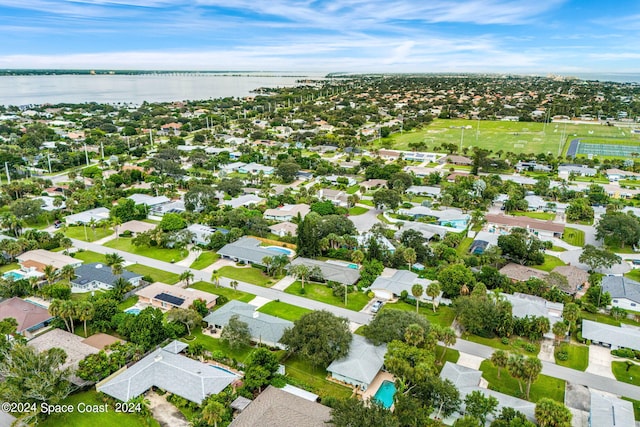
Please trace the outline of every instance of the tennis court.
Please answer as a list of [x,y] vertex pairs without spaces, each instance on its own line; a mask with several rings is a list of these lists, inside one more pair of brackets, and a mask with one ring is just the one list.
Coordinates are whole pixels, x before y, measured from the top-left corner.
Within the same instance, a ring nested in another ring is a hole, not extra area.
[[601,143],[588,143],[584,142],[580,139],[571,140],[570,146],[566,155],[574,157],[581,154],[586,155],[604,156],[613,157],[635,157],[631,154],[639,155],[640,151],[640,144],[634,145],[605,144]]

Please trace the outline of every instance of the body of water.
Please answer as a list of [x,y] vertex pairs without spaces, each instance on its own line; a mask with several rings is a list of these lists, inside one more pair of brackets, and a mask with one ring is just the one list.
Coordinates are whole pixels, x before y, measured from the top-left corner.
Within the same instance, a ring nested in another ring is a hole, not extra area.
[[120,103],[140,104],[144,102],[162,102],[210,99],[229,97],[242,97],[251,95],[251,91],[261,87],[277,88],[296,85],[298,80],[323,78],[323,74],[309,75],[279,73],[273,75],[257,73],[234,74],[183,73],[177,74],[107,75],[46,75],[24,76],[0,76],[0,105],[20,105],[94,102],[115,104]]

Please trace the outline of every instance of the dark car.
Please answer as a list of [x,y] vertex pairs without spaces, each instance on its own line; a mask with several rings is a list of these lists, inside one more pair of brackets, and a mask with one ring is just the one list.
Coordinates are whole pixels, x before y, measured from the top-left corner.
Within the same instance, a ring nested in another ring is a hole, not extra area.
[[58,220],[57,219],[54,223],[54,227],[57,229],[61,228],[63,225],[62,221]]

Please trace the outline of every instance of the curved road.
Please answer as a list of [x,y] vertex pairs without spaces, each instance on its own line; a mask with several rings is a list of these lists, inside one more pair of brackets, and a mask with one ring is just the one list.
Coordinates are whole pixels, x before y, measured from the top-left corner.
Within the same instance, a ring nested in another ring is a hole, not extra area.
[[[635,399],[640,401],[640,387],[620,382],[604,377],[559,366],[552,363],[543,361],[543,374],[562,379],[567,381]],[[313,310],[326,310],[360,324],[367,324],[373,319],[371,315],[338,307],[280,291],[243,282],[239,282],[238,289],[250,293],[273,300],[277,300]],[[209,273],[153,259],[106,247],[93,243],[72,239],[73,243],[76,248],[88,250],[103,254],[116,252],[128,261],[179,274],[189,269],[193,272],[195,281],[211,281]],[[494,348],[464,340],[458,339],[453,348],[459,351],[486,359],[490,358]],[[225,287],[229,287],[230,279],[220,277],[220,284]]]

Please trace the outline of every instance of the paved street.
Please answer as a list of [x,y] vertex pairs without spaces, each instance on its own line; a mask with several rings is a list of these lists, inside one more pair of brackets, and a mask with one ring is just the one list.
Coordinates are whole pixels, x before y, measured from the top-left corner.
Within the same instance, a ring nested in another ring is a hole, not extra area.
[[[640,400],[640,388],[629,384],[623,383],[601,376],[562,367],[550,362],[543,361],[543,374],[555,377],[578,384],[584,385],[635,399]],[[279,300],[283,302],[313,310],[327,310],[339,316],[347,317],[351,322],[361,324],[368,324],[373,317],[367,313],[357,312],[275,290],[258,286],[239,281],[238,290],[251,293],[270,300]],[[135,262],[159,269],[179,274],[186,270],[186,267],[161,261],[108,248],[95,244],[72,239],[75,247],[104,254],[116,252],[128,261]],[[490,347],[468,341],[458,339],[457,343],[452,347],[459,351],[486,359],[490,358],[494,350]],[[191,270],[194,274],[195,281],[210,281],[210,273],[197,270]],[[230,279],[220,277],[220,284],[225,287],[229,287]]]

